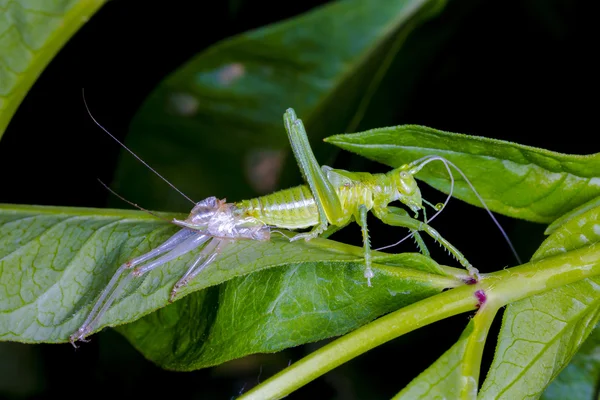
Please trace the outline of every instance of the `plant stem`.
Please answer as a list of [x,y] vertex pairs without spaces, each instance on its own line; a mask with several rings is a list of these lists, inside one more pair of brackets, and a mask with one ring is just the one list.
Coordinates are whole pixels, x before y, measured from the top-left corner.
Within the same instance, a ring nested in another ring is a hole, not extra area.
[[[487,332],[496,310],[502,306],[529,296],[600,274],[600,242],[587,247],[487,275],[476,285],[465,285],[439,294],[410,305],[380,318],[328,344],[287,368],[246,393],[239,399],[278,399],[288,394],[339,365],[375,347],[420,327],[445,318],[475,309],[479,303],[474,293],[482,289],[486,297],[485,307],[490,309],[482,313],[479,330],[474,330],[473,337],[477,341]],[[477,354],[483,350],[483,343],[474,343],[470,351],[472,357],[482,357]],[[470,376],[474,376],[474,371],[467,372]]]
[[473,319],[474,325],[474,330],[470,333],[461,365],[461,373],[463,386],[461,390],[461,399],[466,400],[475,400],[477,395],[481,361],[486,340],[490,327],[497,312],[499,307],[493,304],[486,302],[478,311]]

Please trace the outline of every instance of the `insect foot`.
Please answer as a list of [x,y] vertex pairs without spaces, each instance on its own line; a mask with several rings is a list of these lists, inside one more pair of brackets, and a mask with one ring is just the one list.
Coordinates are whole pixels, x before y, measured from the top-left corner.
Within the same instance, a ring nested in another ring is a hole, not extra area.
[[477,268],[474,267],[470,264],[469,264],[465,266],[470,276],[477,282],[481,280],[481,276]]
[[375,277],[374,276],[374,273],[372,269],[371,268],[367,268],[364,273],[364,276],[367,280],[368,286],[371,287],[371,278]]
[[84,337],[89,333],[84,327],[81,327],[74,333],[69,337],[69,341],[74,348],[77,349],[78,347],[76,344],[77,341],[80,341],[86,343],[90,341]]

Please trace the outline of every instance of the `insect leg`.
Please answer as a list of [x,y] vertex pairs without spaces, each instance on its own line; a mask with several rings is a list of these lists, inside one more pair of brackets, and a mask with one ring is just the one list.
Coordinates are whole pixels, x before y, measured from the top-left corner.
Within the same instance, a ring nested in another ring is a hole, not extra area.
[[322,238],[327,238],[329,237],[338,231],[346,227],[349,223],[353,221],[352,217],[351,219],[349,219],[345,222],[340,225],[331,225],[319,236]]
[[105,302],[95,318],[90,322],[90,327],[94,327],[99,322],[101,318],[131,280],[165,264],[166,263],[202,245],[212,237],[204,234],[197,233],[189,236],[166,254],[146,264],[135,269],[121,281],[115,290],[111,294]]
[[381,208],[377,209],[373,209],[374,214],[381,220],[388,225],[404,227],[417,231],[424,231],[445,248],[467,269],[470,275],[476,278],[479,278],[479,273],[477,269],[470,264],[464,255],[449,242],[445,239],[433,228],[429,225],[419,220],[392,212],[386,208]]
[[368,286],[371,286],[371,279],[374,275],[373,271],[371,267],[371,254],[370,241],[367,226],[367,215],[368,211],[366,206],[361,204],[358,208],[358,216],[357,221],[361,229],[363,238],[363,242],[365,265],[365,270],[364,275],[368,282]]
[[[418,230],[408,228],[411,233],[410,235],[414,237],[418,248],[421,253],[426,256],[430,256],[430,253],[427,247]],[[406,217],[410,217],[407,211],[403,209],[398,207],[388,206],[388,211],[394,214],[398,214]]]
[[196,235],[189,238],[178,245],[168,253],[148,263],[136,268],[132,273],[133,277],[138,277],[160,266],[177,258],[202,245],[213,237],[211,236],[197,232]]
[[168,239],[158,247],[146,253],[128,261],[119,267],[107,285],[104,289],[84,322],[76,332],[70,336],[70,342],[74,345],[74,341],[81,340],[94,329],[94,325],[105,312],[114,299],[131,279],[131,274],[129,274],[122,279],[122,275],[129,272],[133,267],[171,250],[194,234],[194,231],[187,229],[182,229]]
[[169,301],[173,302],[177,294],[177,291],[186,285],[216,258],[222,248],[223,244],[230,241],[223,239],[213,238],[200,253],[186,272],[173,287],[171,292]]
[[291,240],[297,240],[301,238],[308,240],[317,236],[325,230],[329,222],[335,225],[340,225],[344,219],[344,214],[341,204],[334,187],[327,179],[316,159],[312,150],[304,127],[302,121],[298,119],[293,109],[289,108],[284,115],[284,122],[293,152],[298,163],[303,176],[309,186],[315,200],[319,214],[319,224],[313,228],[311,232],[304,234],[297,235]]

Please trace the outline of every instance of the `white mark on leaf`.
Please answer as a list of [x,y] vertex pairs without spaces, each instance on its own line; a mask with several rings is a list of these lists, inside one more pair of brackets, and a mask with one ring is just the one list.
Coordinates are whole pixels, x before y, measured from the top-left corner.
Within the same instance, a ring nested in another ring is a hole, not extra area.
[[247,154],[245,158],[245,170],[247,178],[252,188],[258,193],[268,193],[273,191],[276,187],[278,183],[285,156],[285,152],[282,150],[260,149],[252,149]]
[[520,177],[525,176],[529,171],[529,167],[528,165],[524,165],[510,161],[511,160],[502,160],[502,163],[504,167],[505,168],[512,173]]
[[220,83],[226,86],[228,86],[234,83],[239,79],[245,75],[245,68],[243,64],[239,63],[231,63],[221,68],[218,74],[218,78]]
[[188,117],[194,116],[197,112],[199,107],[199,102],[197,98],[192,95],[187,93],[174,93],[169,96],[167,102],[168,102],[167,106],[169,111],[174,114],[181,116]]
[[592,177],[594,178],[590,178],[589,183],[591,185],[596,186],[600,186],[600,178],[596,177]]

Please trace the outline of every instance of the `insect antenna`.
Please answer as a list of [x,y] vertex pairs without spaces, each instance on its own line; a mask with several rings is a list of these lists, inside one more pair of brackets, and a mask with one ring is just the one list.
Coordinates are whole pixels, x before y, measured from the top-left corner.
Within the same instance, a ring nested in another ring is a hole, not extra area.
[[169,219],[163,217],[132,202],[120,195],[103,182],[102,180],[98,179],[99,183],[112,194],[119,198],[121,200],[157,218],[161,219],[170,223],[172,223],[173,222]]
[[[446,199],[442,205],[432,217],[432,218],[425,222],[429,223],[432,221],[444,210],[446,206],[449,202],[452,197],[455,181],[446,159],[440,157],[439,160],[443,162],[445,166],[449,176],[450,180],[450,189],[448,195]],[[417,163],[423,161],[423,164],[416,168],[411,169],[411,174],[415,175],[418,171],[435,157],[439,156],[427,156],[415,162]],[[484,204],[484,207],[488,208]],[[499,228],[503,231],[501,227]]]
[[497,227],[500,231],[503,237],[509,246],[515,258],[520,265],[522,262],[517,252],[508,236],[481,196],[477,191],[474,186],[466,176],[463,171],[450,161],[440,156],[426,156],[411,163],[414,167],[410,171],[413,175],[419,172],[424,166],[433,161],[441,161],[445,166],[449,174],[451,182],[449,194],[443,206],[429,221],[430,222],[443,210],[450,199],[452,195],[454,187],[454,178],[449,166],[452,166],[463,178],[482,205]]
[[[95,119],[90,110],[86,101],[85,96],[84,90],[82,87],[82,95],[84,104],[88,114],[94,123],[106,133],[121,146],[126,150],[140,162],[165,182],[172,188],[193,204],[196,204],[191,198],[186,195],[179,189],[159,173],[149,165],[111,133]],[[141,208],[137,204],[136,207]]]
[[[429,202],[424,199],[423,200],[425,203],[431,206],[435,209],[437,209],[437,211],[428,221],[426,215],[424,207],[423,209],[425,223],[429,224],[432,221],[443,211],[450,200],[452,196],[454,187],[454,178],[448,164],[446,164],[446,160],[440,157],[439,159],[443,162],[448,172],[451,181],[449,193],[441,207],[438,209]],[[416,167],[414,167],[409,171],[412,175],[416,174],[421,168],[429,162],[434,160],[431,159],[438,156],[426,156],[413,162],[411,165],[417,164],[422,162],[422,164]],[[378,251],[397,246],[409,238],[414,236],[414,233],[410,233],[403,238],[396,242],[392,244],[374,249]],[[506,239],[508,240],[508,238],[500,226],[500,229],[503,233]],[[512,245],[509,240],[509,244],[512,250]],[[500,225],[496,222],[498,226]]]

